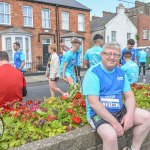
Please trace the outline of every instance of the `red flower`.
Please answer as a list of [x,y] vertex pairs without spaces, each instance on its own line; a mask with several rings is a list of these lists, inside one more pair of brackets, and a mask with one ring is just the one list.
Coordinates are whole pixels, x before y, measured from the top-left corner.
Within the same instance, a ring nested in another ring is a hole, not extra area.
[[76,124],[80,124],[81,122],[81,118],[78,116],[79,117],[75,116],[72,118],[72,121]]

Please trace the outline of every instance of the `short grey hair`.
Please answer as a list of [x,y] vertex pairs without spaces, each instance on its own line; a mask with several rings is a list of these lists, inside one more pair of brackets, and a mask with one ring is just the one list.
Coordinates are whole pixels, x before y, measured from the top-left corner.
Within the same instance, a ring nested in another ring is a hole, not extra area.
[[110,42],[106,43],[103,47],[103,51],[105,51],[107,49],[113,49],[119,51],[121,54],[121,48],[119,43],[115,42]]

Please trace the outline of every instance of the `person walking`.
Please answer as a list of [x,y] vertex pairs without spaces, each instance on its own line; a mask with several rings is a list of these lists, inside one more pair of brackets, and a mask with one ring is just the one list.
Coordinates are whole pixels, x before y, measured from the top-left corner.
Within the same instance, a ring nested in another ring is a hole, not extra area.
[[139,60],[139,75],[140,77],[141,69],[142,67],[143,69],[143,77],[145,77],[146,67],[147,58],[147,54],[144,50],[143,48],[140,52],[139,50],[138,56]]
[[74,72],[74,67],[76,63],[76,51],[79,50],[81,44],[80,40],[76,38],[72,38],[71,42],[72,44],[72,46],[70,50],[66,52],[63,58],[60,68],[60,72],[62,76],[62,77],[64,80],[65,81],[70,84],[76,84],[76,78]]
[[88,49],[84,55],[84,66],[91,67],[100,62],[101,61],[101,57],[100,53],[102,52],[102,46],[104,42],[103,40],[103,36],[99,34],[96,34],[93,39],[94,43],[94,46],[92,48]]
[[[134,95],[132,91],[127,77],[125,73],[121,68],[117,67],[117,65],[121,57],[120,47],[119,43],[111,42],[105,44],[101,53],[102,62],[89,69],[86,74],[83,81],[83,93],[86,97],[86,113],[87,119],[91,126],[97,131],[98,135],[102,138],[103,144],[103,150],[118,150],[118,141],[117,137],[123,136],[125,131],[133,127],[133,136],[131,144],[131,150],[140,150],[142,144],[150,130],[150,114],[147,110],[136,108],[136,104]],[[123,101],[123,96],[124,98],[124,104]]]
[[132,56],[130,51],[126,51],[124,54],[124,59],[126,63],[122,66],[121,65],[121,70],[122,68],[125,72],[128,78],[128,80],[130,84],[137,83],[138,82],[139,74],[139,68],[137,64],[131,60],[131,58]]
[[24,73],[25,59],[25,55],[24,54],[20,49],[20,44],[17,42],[16,41],[13,45],[13,47],[15,51],[14,58],[14,62],[15,68],[16,68],[22,72],[23,73]]
[[50,89],[51,97],[55,97],[55,94],[56,92],[62,95],[63,96],[68,94],[66,93],[65,93],[60,89],[56,86],[56,82],[59,80],[60,74],[59,70],[60,66],[59,58],[56,52],[57,50],[56,44],[54,43],[52,44],[50,44],[48,48],[48,51],[50,55],[47,65],[46,74],[47,78],[48,76],[49,81],[49,85]]
[[0,51],[0,106],[5,106],[6,103],[16,101],[14,100],[22,101],[23,99],[27,94],[26,86],[26,82],[24,77],[22,73],[11,65],[10,66],[8,55],[6,51]]
[[126,51],[130,51],[132,55],[132,62],[133,60],[136,64],[137,63],[136,54],[136,50],[134,49],[135,41],[133,39],[129,39],[127,42],[127,47],[125,48],[121,51],[122,55],[121,59],[120,60],[121,65],[124,65],[126,63],[124,59],[124,54]]

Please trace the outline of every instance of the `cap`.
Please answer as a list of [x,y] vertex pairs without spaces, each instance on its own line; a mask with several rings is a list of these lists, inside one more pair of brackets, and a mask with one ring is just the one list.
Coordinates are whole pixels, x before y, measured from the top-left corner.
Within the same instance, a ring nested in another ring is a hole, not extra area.
[[71,41],[71,43],[77,43],[81,44],[81,41],[77,38],[72,38]]

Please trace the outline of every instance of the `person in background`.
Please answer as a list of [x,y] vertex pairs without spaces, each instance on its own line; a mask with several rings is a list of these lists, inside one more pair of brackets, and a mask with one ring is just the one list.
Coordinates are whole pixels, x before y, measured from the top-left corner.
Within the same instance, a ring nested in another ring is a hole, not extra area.
[[138,56],[139,60],[139,75],[140,77],[141,69],[143,66],[143,77],[145,77],[146,67],[147,58],[147,54],[144,50],[143,48],[140,52],[139,50]]
[[76,63],[74,67],[75,74],[77,81],[77,83],[83,84],[81,82],[80,69],[81,71],[80,57],[82,53],[82,47],[80,46],[79,50],[76,51]]
[[13,47],[15,51],[14,58],[14,62],[15,68],[16,68],[22,72],[23,73],[24,73],[25,59],[25,55],[24,54],[20,49],[20,44],[17,42],[16,41],[13,45]]
[[6,103],[16,101],[14,100],[22,101],[23,99],[27,94],[26,86],[26,82],[24,77],[22,73],[11,65],[9,64],[9,60],[8,55],[6,51],[0,51],[0,106],[5,106]]
[[102,47],[104,42],[103,37],[102,35],[98,34],[96,34],[93,39],[94,43],[94,46],[86,51],[85,55],[84,56],[84,65],[87,66],[91,67],[100,62],[101,61],[101,57],[100,53],[102,52]]
[[[136,104],[134,95],[132,91],[127,77],[125,73],[121,68],[117,67],[117,65],[121,57],[120,46],[117,42],[111,42],[105,44],[101,53],[102,62],[90,68],[87,72],[84,78],[83,83],[83,93],[86,97],[86,111],[87,119],[91,126],[97,131],[98,135],[102,138],[103,144],[103,150],[118,150],[118,141],[117,137],[123,136],[125,131],[133,127],[133,136],[131,144],[131,150],[140,150],[141,146],[150,130],[150,112],[143,109],[136,108]],[[124,98],[124,104],[123,101],[123,96]]]
[[139,72],[139,68],[137,64],[131,60],[131,58],[132,56],[130,51],[126,51],[124,54],[124,59],[126,63],[122,66],[121,65],[121,70],[122,68],[125,72],[128,78],[128,80],[130,84],[137,83],[138,82]]
[[136,50],[134,49],[135,41],[133,39],[129,39],[127,42],[127,47],[123,49],[121,53],[122,53],[122,56],[120,62],[121,60],[121,65],[124,65],[126,63],[124,59],[124,54],[126,51],[130,51],[132,55],[132,62],[133,60],[136,64],[137,63],[136,54]]
[[46,75],[48,77],[49,81],[49,85],[50,89],[51,97],[55,97],[55,92],[56,92],[62,95],[63,96],[68,94],[66,92],[65,94],[62,90],[57,87],[56,88],[56,83],[59,79],[60,75],[59,69],[60,67],[59,58],[56,52],[57,50],[56,44],[54,43],[52,44],[50,44],[48,48],[48,51],[50,55],[50,57],[47,64]]
[[67,83],[71,84],[75,84],[76,82],[76,78],[74,74],[74,67],[76,63],[76,51],[79,50],[81,44],[80,40],[79,40],[76,38],[72,38],[72,41],[71,39],[72,46],[70,50],[66,52],[63,58],[60,68],[60,72],[62,76],[62,77]]

